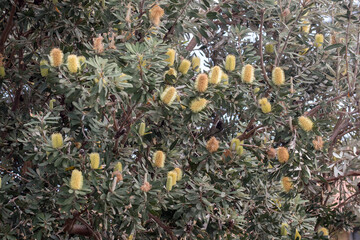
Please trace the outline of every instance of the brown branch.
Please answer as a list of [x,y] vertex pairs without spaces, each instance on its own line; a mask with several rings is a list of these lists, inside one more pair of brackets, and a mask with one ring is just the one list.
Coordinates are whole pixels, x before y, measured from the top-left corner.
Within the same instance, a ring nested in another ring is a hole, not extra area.
[[[319,105],[314,108],[308,112],[303,115],[307,116],[311,116],[310,117],[316,114],[318,110],[319,111],[322,107],[320,103]],[[329,103],[337,100],[348,95],[348,93],[344,93],[340,95],[331,99],[326,102],[327,104]]]
[[[360,171],[350,171],[346,174],[341,176],[335,177],[326,178],[324,179],[328,182],[338,181],[336,180],[342,179],[347,177],[360,176]],[[317,180],[317,182],[321,182],[321,180]]]
[[348,198],[338,205],[335,207],[339,208],[343,207],[350,199],[360,194],[360,192],[358,192],[354,194],[348,197]]
[[4,49],[5,43],[7,39],[14,24],[13,25],[13,20],[16,10],[16,5],[12,5],[11,11],[8,20],[7,24],[2,34],[1,33],[0,42],[0,52],[1,54],[4,53]]
[[261,22],[260,26],[259,41],[259,50],[261,62],[261,67],[265,82],[266,82],[270,89],[271,87],[266,71],[264,63],[263,52],[263,35],[262,33],[264,22],[265,9],[262,9],[261,12]]
[[177,239],[170,227],[166,225],[157,217],[150,213],[148,213],[149,217],[155,221],[159,226],[165,230],[165,232],[169,234],[171,239],[172,240],[177,240]]

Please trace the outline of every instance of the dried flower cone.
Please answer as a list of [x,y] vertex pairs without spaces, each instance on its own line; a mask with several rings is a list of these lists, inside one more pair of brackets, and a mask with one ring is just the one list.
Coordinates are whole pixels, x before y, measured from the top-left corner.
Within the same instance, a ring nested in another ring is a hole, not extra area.
[[145,181],[144,183],[140,188],[143,192],[147,192],[151,190],[152,186],[149,182]]
[[212,153],[217,151],[219,147],[219,142],[215,137],[211,137],[209,141],[207,143],[206,147],[209,152]]
[[276,157],[276,150],[274,148],[270,148],[269,150],[268,148],[267,154],[268,158],[272,159]]
[[321,136],[316,136],[314,140],[312,142],[314,146],[315,150],[321,150],[323,147],[324,142]]

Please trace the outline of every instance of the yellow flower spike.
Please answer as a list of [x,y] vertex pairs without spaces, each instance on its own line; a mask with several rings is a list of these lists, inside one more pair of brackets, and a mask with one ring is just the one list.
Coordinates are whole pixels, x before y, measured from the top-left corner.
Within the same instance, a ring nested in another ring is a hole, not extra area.
[[191,62],[189,60],[185,59],[183,60],[181,61],[183,62],[181,62],[179,67],[178,70],[179,71],[183,74],[185,75],[185,73],[186,75],[191,65]]
[[50,60],[51,66],[55,67],[59,67],[63,62],[63,53],[59,48],[55,48],[51,50],[50,55]]
[[231,72],[232,71],[235,69],[236,65],[236,59],[234,55],[228,55],[226,58],[225,64],[225,68],[226,70]]
[[238,146],[236,150],[236,153],[240,156],[243,154],[244,150],[243,146]]
[[241,78],[244,83],[248,83],[249,84],[253,82],[255,78],[254,71],[254,67],[252,65],[248,64],[246,65],[242,68],[241,77]]
[[2,178],[0,176],[0,190],[2,186]]
[[160,18],[164,15],[164,11],[159,5],[155,4],[149,11],[149,14],[150,20],[155,26],[159,26],[160,24]]
[[100,163],[100,157],[99,153],[91,153],[90,156],[90,161],[91,169],[99,169]]
[[281,236],[287,236],[288,235],[288,231],[287,230],[289,227],[290,226],[286,223],[282,223],[281,226]]
[[285,75],[283,69],[282,69],[279,67],[275,67],[272,72],[272,80],[275,85],[280,86],[284,84],[285,82]]
[[254,90],[254,92],[255,94],[259,92],[260,90],[259,86],[258,88],[257,86]]
[[180,181],[182,178],[182,170],[179,168],[175,168],[174,171],[176,171],[177,175],[177,181]]
[[219,66],[215,66],[211,69],[210,74],[210,78],[209,82],[212,84],[216,84],[215,85],[219,84],[221,80],[222,72],[221,68]]
[[41,60],[40,63],[40,72],[42,77],[44,77],[48,76],[48,72],[49,70],[47,66],[48,65],[48,61],[44,60]]
[[240,140],[237,138],[233,138],[235,139],[232,139],[230,144],[230,148],[232,151],[236,151],[237,149],[240,145]]
[[265,45],[265,53],[270,55],[271,54],[275,53],[274,52],[274,45],[270,43],[269,43]]
[[303,116],[302,116],[298,118],[298,121],[300,126],[303,130],[307,132],[311,131],[313,127],[313,123],[310,118]]
[[49,102],[49,106],[50,110],[53,110],[54,106],[54,102],[56,102],[56,100],[55,99],[51,99]]
[[4,66],[0,66],[0,77],[4,78],[5,76],[6,75]]
[[296,231],[294,240],[301,240],[301,236],[298,231],[296,228]]
[[316,33],[315,38],[314,46],[317,48],[321,47],[324,41],[324,37],[323,34],[317,34]]
[[167,178],[166,187],[167,191],[171,191],[172,189],[172,185],[173,187],[172,182],[173,180],[171,176],[168,175]]
[[281,164],[286,163],[289,159],[289,154],[287,148],[283,147],[279,147],[277,150],[277,153],[276,154],[278,158],[278,160]]
[[302,23],[303,26],[301,26],[301,31],[304,33],[309,33],[310,29],[311,26],[309,21],[305,20],[303,20]]
[[73,170],[71,175],[70,184],[71,189],[76,190],[81,190],[83,186],[83,177],[81,172],[75,169],[76,170]]
[[217,151],[219,147],[219,142],[214,136],[212,137],[211,137],[209,141],[207,143],[206,147],[209,152],[212,153]]
[[145,134],[145,129],[146,127],[145,122],[142,122],[140,125],[139,130],[139,134],[140,136],[144,136]]
[[292,181],[289,177],[283,177],[281,180],[282,186],[284,191],[288,193],[291,189],[292,191],[293,186]]
[[208,78],[207,74],[203,73],[204,74],[199,74],[196,79],[194,85],[195,89],[199,92],[205,92],[207,90],[208,86]]
[[63,138],[61,134],[59,133],[55,133],[51,135],[51,139],[52,145],[53,148],[58,149],[62,147],[63,145]]
[[327,228],[323,227],[321,227],[318,231],[319,234],[323,233],[321,234],[324,236],[329,236],[329,232]]
[[122,163],[121,162],[117,162],[115,166],[114,167],[114,171],[117,171],[122,172],[123,168]]
[[259,103],[263,113],[267,113],[271,112],[271,105],[268,101],[267,98],[261,98],[259,101]]
[[168,87],[168,89],[167,87],[161,95],[160,98],[166,105],[171,106],[171,105],[176,98],[177,92],[175,88],[173,87]]
[[79,56],[78,59],[80,65],[80,69],[82,69],[86,66],[85,61],[86,63],[86,58],[83,56]]
[[165,167],[164,166],[166,156],[165,153],[159,150],[155,152],[153,156],[153,161],[156,167],[161,168]]
[[167,53],[165,54],[169,56],[165,61],[168,62],[168,66],[172,66],[174,64],[176,52],[174,49],[168,49]]
[[200,69],[200,63],[201,61],[199,57],[193,56],[192,59],[192,68],[193,70],[198,72]]
[[172,179],[171,183],[173,187],[176,183],[177,181],[177,173],[174,169],[173,171],[168,172],[168,177],[169,175]]
[[192,112],[197,113],[201,111],[205,108],[207,104],[207,100],[203,98],[201,98],[193,100],[190,104],[190,108]]
[[79,61],[77,56],[75,55],[69,55],[67,58],[67,64],[68,70],[72,73],[76,73],[78,71],[79,67]]
[[172,75],[176,77],[177,77],[177,73],[175,69],[174,68],[170,68],[166,73],[168,75]]

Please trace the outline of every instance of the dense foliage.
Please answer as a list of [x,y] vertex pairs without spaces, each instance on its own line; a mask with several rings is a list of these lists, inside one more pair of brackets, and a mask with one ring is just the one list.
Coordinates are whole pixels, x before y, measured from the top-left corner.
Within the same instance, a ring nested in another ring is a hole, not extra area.
[[359,112],[359,84],[360,13],[358,1],[286,0],[176,1],[54,0],[0,0],[0,112],[0,236],[4,239],[83,239],[87,236],[97,239],[327,239],[339,231],[352,229],[357,224],[359,160],[358,154]]

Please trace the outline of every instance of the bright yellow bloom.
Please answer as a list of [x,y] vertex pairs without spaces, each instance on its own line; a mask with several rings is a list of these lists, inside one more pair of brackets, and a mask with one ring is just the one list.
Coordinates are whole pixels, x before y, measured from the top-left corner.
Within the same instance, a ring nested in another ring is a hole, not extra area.
[[172,75],[176,77],[177,75],[177,73],[175,69],[174,68],[170,68],[166,73],[168,75]]
[[[238,146],[236,150],[236,153],[240,156],[243,154],[244,150],[243,146]],[[240,143],[243,144],[243,141]]]
[[155,4],[149,11],[150,20],[155,26],[159,26],[160,22],[160,18],[164,15],[164,11],[159,5]]
[[162,168],[164,167],[165,157],[166,157],[164,153],[165,152],[163,152],[159,150],[155,152],[153,156],[153,161],[156,167]]
[[265,51],[267,54],[271,54],[274,53],[274,45],[270,43],[269,43],[265,45]]
[[57,101],[55,99],[51,99],[49,102],[49,106],[50,110],[53,110],[54,106],[54,102]]
[[191,62],[189,60],[185,59],[183,60],[181,61],[183,62],[181,62],[179,67],[178,70],[179,71],[183,74],[185,75],[185,73],[186,75],[191,65]]
[[199,92],[205,92],[207,90],[208,86],[208,78],[207,74],[203,73],[204,74],[199,74],[197,77],[194,85],[196,90]]
[[289,192],[293,187],[292,180],[288,177],[283,177],[281,181],[282,182],[282,186],[285,192]]
[[254,67],[252,65],[248,64],[246,65],[242,68],[242,70],[241,77],[243,82],[246,83],[251,83],[253,82],[255,77],[254,76]]
[[275,67],[272,72],[272,80],[275,85],[280,86],[284,84],[285,82],[285,75],[283,69],[282,69],[279,67]]
[[226,70],[231,72],[232,71],[235,69],[236,63],[236,59],[234,55],[228,55],[226,58],[225,64],[225,68]]
[[166,187],[167,191],[171,191],[172,189],[173,184],[174,186],[173,181],[173,177],[168,174],[167,178]]
[[278,161],[283,164],[284,163],[286,163],[289,159],[289,154],[287,148],[283,147],[279,147],[277,150]]
[[232,139],[230,144],[230,148],[232,151],[236,151],[237,149],[240,145],[241,144],[239,139],[237,138],[233,138],[235,139]]
[[313,123],[310,118],[303,116],[302,116],[298,118],[298,121],[300,126],[303,130],[307,132],[312,130],[313,126]]
[[145,134],[145,126],[146,128],[145,122],[142,122],[140,125],[139,130],[139,134],[140,136],[144,136]]
[[193,100],[190,104],[190,108],[192,112],[197,113],[201,111],[205,108],[207,104],[207,100],[203,98],[201,98]]
[[172,186],[176,184],[178,176],[177,178],[177,173],[174,169],[173,171],[168,172],[168,177],[169,175],[172,179]]
[[195,56],[193,56],[192,59],[192,69],[198,72],[200,69],[200,58]]
[[75,170],[72,171],[72,173],[70,181],[70,185],[71,189],[76,190],[81,190],[83,186],[83,177],[81,172],[75,169]]
[[180,181],[182,178],[182,170],[179,168],[175,168],[174,170],[177,174],[177,181]]
[[91,153],[90,156],[90,164],[92,169],[99,169],[100,165],[100,157],[99,153]]
[[63,52],[58,48],[53,48],[50,53],[50,58],[51,66],[56,67],[60,66],[63,62]]
[[217,151],[219,147],[219,142],[214,136],[212,137],[211,137],[209,141],[207,143],[206,147],[209,152],[212,153]]
[[40,68],[41,76],[44,77],[48,76],[48,72],[49,70],[47,66],[48,65],[48,61],[44,60],[41,60],[40,63]]
[[271,105],[268,101],[267,98],[261,98],[259,101],[259,103],[261,107],[263,113],[267,113],[271,112]]
[[315,38],[314,46],[318,48],[319,47],[321,47],[324,41],[324,37],[323,34],[317,34],[316,33]]
[[221,68],[219,66],[215,66],[211,69],[210,76],[210,81],[208,81],[212,84],[219,84],[221,80],[222,72]]
[[69,55],[67,58],[67,66],[70,72],[72,73],[76,73],[78,71],[79,67],[79,61],[77,56],[75,55]]
[[293,239],[297,240],[301,240],[301,235],[299,233],[297,229],[296,228],[295,238]]
[[168,87],[168,89],[167,87],[161,95],[160,98],[166,105],[170,106],[172,104],[176,97],[177,93],[176,89],[173,87]]
[[305,33],[309,33],[310,29],[310,25],[311,26],[309,21],[305,20],[303,20],[302,23],[303,26],[301,26],[301,31]]
[[123,169],[122,164],[121,162],[117,162],[115,166],[114,167],[114,171],[117,171],[122,172]]
[[168,49],[167,53],[165,54],[169,56],[165,61],[169,62],[168,63],[168,66],[172,66],[174,64],[176,52],[174,49]]
[[0,66],[0,77],[3,77],[1,78],[5,77],[6,73],[5,75],[5,70],[4,66]]
[[55,133],[51,135],[52,147],[57,149],[62,147],[63,145],[63,138],[61,134],[59,133]]
[[288,235],[287,228],[290,226],[286,223],[282,223],[281,226],[281,236],[287,236]]
[[323,236],[329,236],[329,232],[327,228],[322,227],[322,229],[321,227],[318,231],[319,235],[321,232]]

